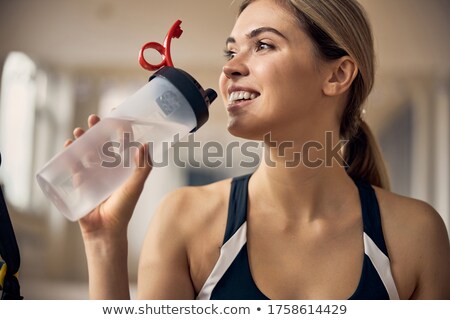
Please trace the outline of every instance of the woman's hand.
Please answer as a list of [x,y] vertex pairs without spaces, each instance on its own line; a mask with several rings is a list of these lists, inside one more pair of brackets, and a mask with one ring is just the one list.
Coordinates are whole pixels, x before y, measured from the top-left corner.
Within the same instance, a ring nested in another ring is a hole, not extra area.
[[[132,174],[123,185],[118,188],[108,199],[101,203],[90,213],[79,221],[84,240],[93,238],[119,235],[125,233],[130,220],[147,178],[152,168],[147,145],[143,145],[136,153],[134,159],[136,166]],[[100,121],[99,117],[95,115],[91,115],[88,119],[88,126],[90,128]],[[86,132],[80,128],[76,128],[73,133],[76,140]],[[72,139],[65,142],[65,148],[72,143]]]
[[[89,276],[89,294],[91,299],[130,299],[129,289],[127,260],[128,252],[127,227],[151,169],[151,163],[148,153],[148,147],[142,146],[135,154],[136,167],[131,175],[112,195],[79,221],[85,246]],[[89,129],[101,120],[95,115],[90,115],[88,122]],[[76,128],[73,133],[75,140],[84,134],[84,129]],[[64,145],[69,146],[73,140],[68,140]]]

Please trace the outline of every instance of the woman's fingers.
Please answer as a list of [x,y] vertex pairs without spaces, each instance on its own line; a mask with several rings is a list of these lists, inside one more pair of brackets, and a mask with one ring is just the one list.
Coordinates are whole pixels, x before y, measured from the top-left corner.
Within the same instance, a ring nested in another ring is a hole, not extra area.
[[93,114],[91,114],[88,118],[88,127],[90,128],[100,121],[100,119],[97,115]]
[[[97,115],[93,114],[91,114],[88,118],[88,127],[90,128],[100,121],[100,119]],[[74,129],[73,134],[74,138],[76,139],[83,135],[85,132],[85,130],[79,127],[78,127]],[[63,145],[66,147],[72,143],[72,140],[67,140],[65,144]]]
[[71,139],[67,139],[64,144],[64,148],[68,147],[73,141]]
[[76,139],[83,135],[85,131],[81,128],[77,127],[79,128],[75,128],[73,132],[73,135],[75,139]]

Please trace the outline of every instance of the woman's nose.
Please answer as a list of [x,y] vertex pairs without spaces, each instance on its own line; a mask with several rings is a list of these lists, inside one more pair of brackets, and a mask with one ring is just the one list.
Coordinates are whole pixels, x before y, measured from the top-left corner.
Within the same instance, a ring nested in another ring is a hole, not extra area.
[[237,56],[235,56],[235,57],[227,62],[223,67],[223,72],[226,77],[230,79],[245,76],[249,74],[249,70],[247,64],[241,59]]

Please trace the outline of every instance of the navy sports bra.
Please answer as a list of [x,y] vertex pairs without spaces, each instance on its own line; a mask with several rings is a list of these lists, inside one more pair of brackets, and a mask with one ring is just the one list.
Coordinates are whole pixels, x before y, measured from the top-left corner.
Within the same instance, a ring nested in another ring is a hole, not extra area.
[[[256,300],[270,299],[259,290],[254,281],[251,274],[247,250],[246,224],[248,191],[248,184],[251,174],[232,179],[228,213],[228,218],[223,245],[221,249],[219,258],[210,275],[198,295],[196,299]],[[378,203],[374,190],[369,184],[358,181],[354,181],[358,188],[361,202],[363,224],[364,256],[362,271],[358,287],[349,299],[400,299],[392,276],[386,245],[384,240]]]

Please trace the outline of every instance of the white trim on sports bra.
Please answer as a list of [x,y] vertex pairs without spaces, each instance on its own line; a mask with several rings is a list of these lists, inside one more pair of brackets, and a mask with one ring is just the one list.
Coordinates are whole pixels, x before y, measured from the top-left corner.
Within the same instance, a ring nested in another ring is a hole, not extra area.
[[[197,300],[209,300],[211,297],[212,291],[231,265],[247,241],[247,222],[244,222],[236,232],[221,248],[219,258],[214,268],[197,296]],[[382,252],[368,235],[364,231],[363,235],[364,245],[364,251],[371,261],[382,281],[388,293],[391,300],[398,300],[399,298],[398,292],[391,271],[389,258]]]
[[380,277],[388,293],[391,300],[399,300],[399,296],[392,274],[390,266],[390,261],[388,257],[382,252],[368,235],[364,232],[364,249],[367,256],[368,256]]
[[215,266],[210,275],[197,296],[197,300],[209,300],[211,296],[213,290],[217,284],[231,265],[238,254],[247,241],[247,222],[244,222],[231,238],[221,247],[220,254],[219,258]]

